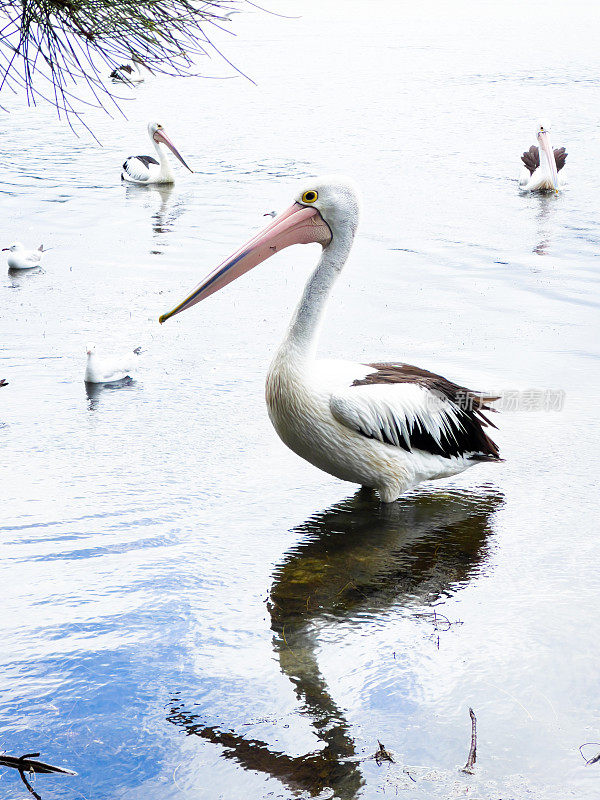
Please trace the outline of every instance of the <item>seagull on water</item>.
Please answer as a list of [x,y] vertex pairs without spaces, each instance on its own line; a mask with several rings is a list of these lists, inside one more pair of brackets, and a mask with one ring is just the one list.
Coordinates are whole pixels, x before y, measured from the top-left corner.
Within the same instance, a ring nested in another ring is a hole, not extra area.
[[19,269],[17,270],[31,269],[40,266],[43,252],[45,252],[41,244],[37,250],[27,250],[22,243],[16,242],[8,247],[2,249],[2,251],[8,251],[9,255],[7,259],[9,269]]
[[116,357],[98,356],[95,344],[87,344],[87,361],[84,380],[87,383],[110,383],[133,377],[136,369],[136,356],[138,356],[141,350],[139,347],[134,350]]

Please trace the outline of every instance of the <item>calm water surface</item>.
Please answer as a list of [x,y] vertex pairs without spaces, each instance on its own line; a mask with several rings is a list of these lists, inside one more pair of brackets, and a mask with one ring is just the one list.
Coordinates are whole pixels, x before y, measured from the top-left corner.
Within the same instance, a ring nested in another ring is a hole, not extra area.
[[[128,119],[87,116],[104,147],[74,135],[46,109],[26,110],[14,99],[0,131],[2,240],[50,247],[42,270],[0,276],[0,375],[10,382],[0,393],[2,526],[1,747],[16,755],[29,751],[78,771],[78,778],[40,776],[34,785],[44,800],[199,800],[303,797],[514,800],[596,799],[600,765],[586,766],[577,748],[600,739],[600,641],[597,519],[600,220],[597,187],[600,52],[596,4],[523,3],[294,3],[281,1],[276,8],[297,18],[284,19],[255,11],[233,17],[237,39],[222,35],[218,44],[258,82],[151,79],[124,102]],[[160,327],[156,319],[264,222],[263,213],[289,205],[298,178],[325,172],[349,173],[361,187],[365,207],[357,244],[332,300],[320,350],[324,355],[414,362],[478,389],[514,393],[522,402],[497,418],[504,464],[479,466],[451,481],[425,487],[388,509],[301,461],[280,443],[266,418],[263,376],[319,248],[291,248],[192,311]],[[521,197],[516,190],[520,154],[533,140],[539,114],[552,119],[554,143],[568,148],[569,188],[558,197]],[[179,171],[173,189],[123,187],[118,168],[126,155],[148,152],[147,120],[160,121],[197,174]],[[144,347],[138,379],[128,385],[86,393],[83,376],[86,341],[109,350]],[[523,391],[565,391],[562,411],[526,410]],[[469,705],[479,718],[476,775],[462,775],[470,741]],[[14,770],[0,773],[3,800],[29,797]],[[379,739],[396,763],[375,763]],[[213,60],[205,70],[224,76],[226,66]]]

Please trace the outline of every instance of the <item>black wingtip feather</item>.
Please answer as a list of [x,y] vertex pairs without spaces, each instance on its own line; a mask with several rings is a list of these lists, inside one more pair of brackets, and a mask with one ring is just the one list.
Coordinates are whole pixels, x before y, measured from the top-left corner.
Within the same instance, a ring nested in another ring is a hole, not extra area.
[[[353,386],[373,384],[391,384],[410,383],[418,385],[426,389],[441,400],[450,402],[457,420],[447,416],[448,431],[442,431],[439,443],[416,418],[409,429],[407,438],[395,425],[398,442],[391,441],[383,430],[381,431],[382,441],[392,445],[399,445],[409,452],[416,449],[445,457],[463,457],[469,454],[469,458],[490,461],[500,461],[498,445],[483,431],[486,426],[497,428],[487,417],[487,413],[496,411],[488,404],[498,398],[474,392],[431,372],[406,364],[374,363],[366,366],[373,367],[375,371],[364,378],[353,382]],[[364,435],[374,438],[367,433],[360,431]]]

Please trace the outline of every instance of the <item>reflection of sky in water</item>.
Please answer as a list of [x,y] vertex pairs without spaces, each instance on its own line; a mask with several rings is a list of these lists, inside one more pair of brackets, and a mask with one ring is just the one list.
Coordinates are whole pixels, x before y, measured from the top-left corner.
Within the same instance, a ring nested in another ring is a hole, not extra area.
[[[46,110],[13,109],[3,132],[3,237],[49,248],[42,271],[0,277],[0,390],[3,622],[0,746],[15,754],[40,750],[44,760],[78,770],[78,778],[39,776],[34,786],[45,800],[160,800],[290,796],[335,783],[343,797],[404,793],[447,800],[472,788],[484,796],[544,800],[595,800],[598,774],[576,752],[581,743],[599,739],[597,576],[595,404],[598,393],[597,266],[600,239],[594,173],[599,86],[594,8],[576,2],[569,13],[541,14],[542,4],[373,4],[370,8],[310,1],[293,21],[256,12],[233,17],[237,35],[221,44],[259,83],[153,79],[136,90],[123,118],[88,117],[104,146],[76,139]],[[505,464],[479,466],[443,486],[422,491],[400,504],[400,518],[387,518],[350,488],[310,467],[280,445],[265,415],[263,375],[318,250],[292,247],[200,306],[160,328],[156,318],[267,221],[262,214],[286,207],[297,178],[321,172],[350,172],[365,199],[359,238],[332,300],[322,339],[322,354],[416,363],[483,390],[565,389],[566,405],[561,413],[505,413],[496,419]],[[568,149],[569,187],[557,198],[521,197],[516,189],[520,154],[532,143],[538,115],[551,117],[554,143]],[[123,187],[118,172],[126,155],[148,152],[147,121],[158,117],[196,174],[178,168],[173,188]],[[144,347],[138,381],[87,393],[83,381],[86,340],[113,351]],[[468,706],[478,714],[480,741],[475,779],[459,775],[469,744]],[[2,800],[25,796],[17,774],[0,776]],[[395,755],[397,764],[378,767],[372,758],[379,738]],[[540,25],[554,52],[528,46],[530,31]],[[428,615],[433,608],[454,624],[438,632]]]

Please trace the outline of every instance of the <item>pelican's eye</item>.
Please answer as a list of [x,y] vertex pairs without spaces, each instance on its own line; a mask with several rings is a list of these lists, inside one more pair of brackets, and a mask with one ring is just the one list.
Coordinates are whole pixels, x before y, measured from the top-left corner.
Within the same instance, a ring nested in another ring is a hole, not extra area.
[[311,204],[314,203],[318,198],[318,193],[314,190],[310,190],[305,192],[302,196],[302,202]]

